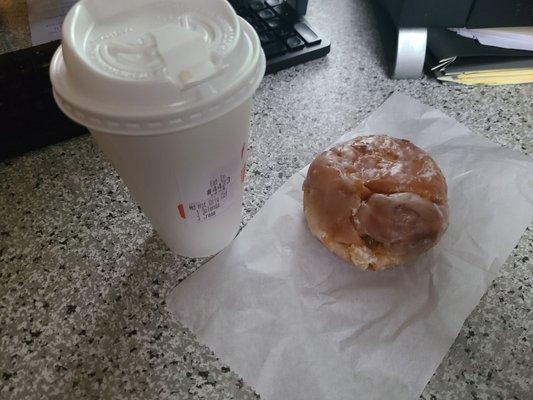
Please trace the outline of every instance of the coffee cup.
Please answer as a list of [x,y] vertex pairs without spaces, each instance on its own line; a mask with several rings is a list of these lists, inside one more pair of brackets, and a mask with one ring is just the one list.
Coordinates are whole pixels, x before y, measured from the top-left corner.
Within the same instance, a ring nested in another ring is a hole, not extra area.
[[225,0],[81,0],[68,13],[63,24],[62,41],[51,62],[50,73],[56,103],[67,116],[88,128],[99,147],[117,171],[132,195],[163,240],[174,253],[191,257],[200,257],[213,255],[228,245],[238,232],[241,218],[243,189],[252,96],[262,79],[265,69],[265,58],[257,35],[247,22],[238,16]]

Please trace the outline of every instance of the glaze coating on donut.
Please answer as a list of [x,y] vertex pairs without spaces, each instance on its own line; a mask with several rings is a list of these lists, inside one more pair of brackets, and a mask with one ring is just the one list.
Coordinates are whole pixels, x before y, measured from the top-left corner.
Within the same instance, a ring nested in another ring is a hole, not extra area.
[[303,186],[304,194],[304,210],[310,230],[331,251],[358,267],[364,269],[382,269],[401,264],[428,250],[439,242],[448,225],[447,186],[441,170],[429,155],[407,140],[394,138],[384,135],[358,137],[329,149],[317,156],[310,166]]

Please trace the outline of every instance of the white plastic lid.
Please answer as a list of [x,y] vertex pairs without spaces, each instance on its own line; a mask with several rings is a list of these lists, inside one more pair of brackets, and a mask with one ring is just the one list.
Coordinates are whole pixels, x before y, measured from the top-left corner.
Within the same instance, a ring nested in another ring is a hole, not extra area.
[[140,135],[176,131],[208,121],[239,105],[253,93],[264,75],[265,59],[256,33],[232,8],[225,0],[80,0],[68,13],[63,24],[62,41],[51,62],[50,73],[56,100],[61,109],[71,118],[89,128],[108,132]]

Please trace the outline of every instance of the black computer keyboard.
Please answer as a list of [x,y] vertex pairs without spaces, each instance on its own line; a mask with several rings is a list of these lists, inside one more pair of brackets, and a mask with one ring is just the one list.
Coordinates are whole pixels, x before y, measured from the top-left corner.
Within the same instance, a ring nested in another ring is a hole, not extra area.
[[330,43],[315,30],[311,28],[305,19],[298,16],[293,8],[283,0],[228,0],[241,17],[248,21],[257,32],[267,59],[266,74],[272,73],[307,61],[325,56],[330,50]]
[[0,160],[21,154],[24,152],[80,135],[87,132],[85,128],[75,123],[64,115],[55,104],[52,93],[52,89],[48,72],[52,55],[60,44],[59,40],[44,44],[0,55]]

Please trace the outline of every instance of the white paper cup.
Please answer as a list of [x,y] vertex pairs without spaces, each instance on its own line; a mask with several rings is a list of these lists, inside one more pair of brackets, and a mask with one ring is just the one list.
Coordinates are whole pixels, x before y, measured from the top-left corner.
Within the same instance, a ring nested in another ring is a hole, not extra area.
[[177,1],[127,0],[108,3],[104,0],[81,0],[67,15],[63,28],[63,43],[54,56],[51,65],[51,77],[57,104],[71,118],[88,127],[98,145],[117,170],[133,196],[162,238],[174,253],[192,257],[200,257],[215,254],[230,243],[238,231],[242,207],[242,194],[249,126],[251,98],[264,73],[265,61],[256,33],[245,21],[239,18],[224,0]]
[[[237,234],[241,217],[242,201],[241,171],[245,169],[245,152],[248,135],[250,108],[250,99],[220,117],[204,124],[181,131],[153,136],[125,136],[96,131],[91,132],[95,140],[117,170],[133,196],[162,238],[172,251],[178,254],[193,257],[212,255],[227,246]],[[212,188],[216,185],[217,193]]]

